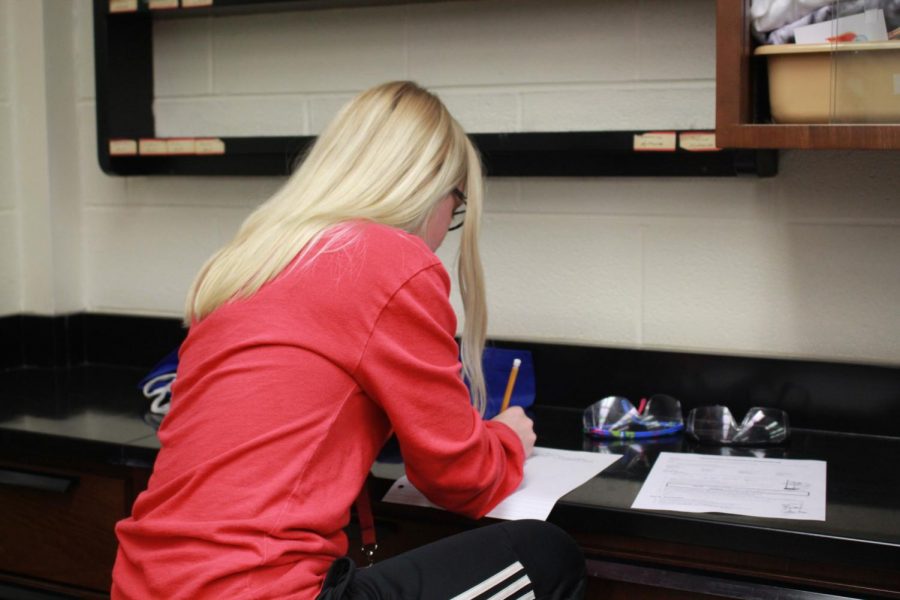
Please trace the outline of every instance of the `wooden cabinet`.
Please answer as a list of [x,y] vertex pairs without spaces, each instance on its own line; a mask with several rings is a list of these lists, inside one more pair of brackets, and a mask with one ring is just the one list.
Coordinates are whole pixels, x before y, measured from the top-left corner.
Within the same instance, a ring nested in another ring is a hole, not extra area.
[[2,460],[0,464],[0,559],[0,581],[21,587],[47,590],[85,598],[108,597],[117,545],[114,529],[115,523],[128,515],[137,489],[143,489],[146,475],[127,469],[98,469],[85,466],[24,463]]
[[753,57],[749,17],[749,0],[717,0],[716,133],[718,146],[730,148],[746,148],[855,149],[900,149],[900,124],[774,124],[769,122],[765,64],[761,59]]

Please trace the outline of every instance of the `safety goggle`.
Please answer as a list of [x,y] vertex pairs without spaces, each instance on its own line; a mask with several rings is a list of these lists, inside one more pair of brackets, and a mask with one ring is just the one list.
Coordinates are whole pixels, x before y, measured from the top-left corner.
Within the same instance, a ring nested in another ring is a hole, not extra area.
[[681,431],[684,427],[681,405],[677,399],[664,394],[656,394],[647,399],[643,399],[637,408],[627,398],[619,396],[611,396],[601,399],[585,409],[583,416],[583,431],[594,438],[644,438],[668,435]]
[[789,422],[787,413],[780,409],[761,407],[750,407],[739,426],[727,406],[716,405],[695,408],[688,414],[686,432],[699,442],[720,445],[760,445],[777,444],[789,439]]

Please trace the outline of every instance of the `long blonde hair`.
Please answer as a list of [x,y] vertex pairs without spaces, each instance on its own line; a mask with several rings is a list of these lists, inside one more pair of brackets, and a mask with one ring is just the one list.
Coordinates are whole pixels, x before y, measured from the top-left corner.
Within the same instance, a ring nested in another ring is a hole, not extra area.
[[283,186],[247,217],[234,238],[207,261],[192,284],[186,304],[185,323],[191,325],[230,300],[249,297],[284,270],[298,254],[301,268],[316,259],[309,251],[326,231],[353,220],[363,219],[395,227],[416,234],[426,222],[439,201],[463,182],[467,197],[467,214],[462,232],[458,262],[458,279],[465,315],[461,347],[463,374],[470,384],[473,403],[482,415],[487,401],[481,359],[484,346],[487,318],[483,274],[478,245],[483,195],[481,160],[466,134],[437,97],[411,82],[391,82],[368,89],[345,106],[313,144],[304,160]]

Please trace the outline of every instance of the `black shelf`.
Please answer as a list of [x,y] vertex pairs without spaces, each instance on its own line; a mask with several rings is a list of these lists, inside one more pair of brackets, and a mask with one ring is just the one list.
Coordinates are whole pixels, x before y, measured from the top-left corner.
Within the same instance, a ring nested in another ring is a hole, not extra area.
[[[213,147],[198,151],[191,149],[194,138],[188,138],[188,150],[159,150],[179,138],[157,139],[153,111],[153,76],[152,27],[155,18],[188,18],[199,15],[352,7],[410,3],[399,0],[349,0],[325,2],[318,0],[269,0],[261,3],[250,0],[218,0],[210,7],[151,10],[149,0],[136,0],[133,11],[110,13],[111,0],[94,0],[94,24],[98,157],[101,168],[109,175],[287,175],[315,137],[309,136],[279,137],[214,137]],[[482,154],[488,176],[730,176],[745,175],[774,176],[777,171],[777,153],[772,150],[717,149],[704,151],[683,150],[678,144],[671,151],[634,151],[636,137],[649,132],[637,131],[506,133],[480,133],[470,135]],[[118,140],[119,148],[111,155],[110,140]],[[673,132],[680,141],[685,131]]]

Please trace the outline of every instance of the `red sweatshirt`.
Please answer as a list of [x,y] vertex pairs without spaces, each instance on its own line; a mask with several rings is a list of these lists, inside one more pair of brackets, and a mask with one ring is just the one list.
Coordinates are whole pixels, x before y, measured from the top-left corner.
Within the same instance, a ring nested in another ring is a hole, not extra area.
[[332,561],[346,553],[349,511],[376,456],[392,431],[397,435],[409,480],[435,504],[474,518],[486,514],[521,482],[524,454],[516,434],[504,425],[480,419],[460,378],[455,316],[449,301],[450,279],[437,257],[420,238],[386,226],[357,223],[352,241],[327,251],[305,268],[289,268],[249,299],[229,302],[192,327],[182,347],[171,407],[159,431],[161,447],[148,488],[135,502],[132,516],[116,525],[120,546],[113,574],[113,598],[314,598]]

